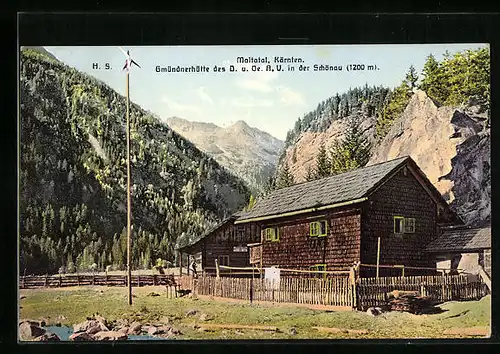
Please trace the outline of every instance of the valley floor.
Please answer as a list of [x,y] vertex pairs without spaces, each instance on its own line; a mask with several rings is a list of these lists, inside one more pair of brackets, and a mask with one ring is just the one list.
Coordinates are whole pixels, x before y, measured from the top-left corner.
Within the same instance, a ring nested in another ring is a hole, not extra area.
[[[146,324],[166,320],[184,333],[178,339],[365,339],[374,338],[431,338],[488,337],[490,325],[490,295],[478,301],[458,302],[450,302],[439,305],[443,312],[430,315],[417,315],[401,312],[389,312],[373,317],[364,312],[346,311],[334,311],[268,304],[252,304],[205,297],[201,298],[168,298],[164,286],[133,288],[133,306],[127,305],[127,288],[119,287],[88,286],[82,287],[43,289],[20,289],[20,319],[45,320],[48,325],[58,323],[69,326],[85,321],[88,316],[97,313],[109,320],[126,319]],[[250,326],[277,327],[277,331],[264,330]],[[328,333],[314,327],[323,327],[334,328]],[[209,328],[210,331],[199,330],[199,326]],[[159,295],[151,296],[153,292]]]

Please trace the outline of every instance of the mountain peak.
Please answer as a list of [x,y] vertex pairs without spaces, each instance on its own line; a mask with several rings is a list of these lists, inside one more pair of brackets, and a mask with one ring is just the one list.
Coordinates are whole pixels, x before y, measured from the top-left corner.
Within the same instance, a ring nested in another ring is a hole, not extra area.
[[277,162],[279,152],[283,146],[283,142],[256,128],[252,128],[243,120],[238,120],[234,122],[228,122],[227,126],[211,131],[198,123],[193,123],[188,130],[181,120],[170,120],[170,127],[175,131],[194,143],[198,148],[212,156],[215,160],[238,176],[245,180],[252,190],[257,192],[261,190],[265,183],[273,172]]
[[242,129],[246,128],[250,128],[248,124],[243,120],[240,120],[236,121],[233,125],[233,127],[241,128]]

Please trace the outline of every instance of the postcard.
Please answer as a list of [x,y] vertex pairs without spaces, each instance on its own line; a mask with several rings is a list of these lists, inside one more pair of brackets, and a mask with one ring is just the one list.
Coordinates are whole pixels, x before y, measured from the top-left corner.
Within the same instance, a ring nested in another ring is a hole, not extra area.
[[450,44],[159,46],[21,46],[19,54],[19,341],[145,341],[253,339],[312,339],[483,338],[491,336],[491,221],[490,46],[479,43]]

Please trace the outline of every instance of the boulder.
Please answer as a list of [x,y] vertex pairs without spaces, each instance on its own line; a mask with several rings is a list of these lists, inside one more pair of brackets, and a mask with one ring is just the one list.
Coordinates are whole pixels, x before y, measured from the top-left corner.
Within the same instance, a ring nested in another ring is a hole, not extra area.
[[137,322],[133,322],[130,326],[129,330],[128,331],[129,334],[137,334],[141,332],[142,327],[141,323]]
[[106,326],[110,325],[109,324],[106,319],[98,314],[96,314],[93,319],[99,322],[100,322]]
[[129,327],[123,326],[125,327],[122,327],[118,329],[114,329],[114,330],[127,335],[129,332]]
[[169,317],[165,316],[161,318],[160,319],[158,322],[161,326],[162,325],[171,323],[171,321]]
[[32,340],[45,334],[46,330],[33,323],[28,321],[25,321],[20,323],[19,328],[19,336],[21,341]]
[[198,312],[198,311],[194,309],[190,309],[192,310],[187,311],[185,315],[187,317],[193,316],[197,314]]
[[95,334],[94,335],[95,340],[102,341],[112,341],[121,340],[125,340],[129,337],[127,335],[117,331],[102,331]]
[[46,333],[40,336],[35,338],[35,341],[60,341],[60,338],[55,334],[50,332],[46,332]]
[[169,335],[182,335],[182,332],[178,329],[176,329],[172,327],[172,328],[169,329],[168,332]]
[[77,332],[79,333],[74,333],[69,336],[69,340],[72,341],[93,341],[95,337],[85,332]]
[[157,327],[153,326],[148,326],[148,328],[147,333],[152,336],[158,333],[159,332]]
[[161,334],[168,333],[171,329],[172,327],[168,325],[165,325],[157,327],[157,333],[155,334]]
[[73,326],[74,330],[75,333],[82,332],[86,332],[90,334],[94,334],[98,332],[105,331],[109,331],[109,329],[102,322],[95,320],[88,320],[78,324],[77,324]]
[[365,312],[368,314],[375,317],[376,316],[381,314],[382,313],[380,308],[376,307],[371,307]]
[[202,321],[208,321],[213,319],[212,317],[204,313],[200,315],[199,319]]

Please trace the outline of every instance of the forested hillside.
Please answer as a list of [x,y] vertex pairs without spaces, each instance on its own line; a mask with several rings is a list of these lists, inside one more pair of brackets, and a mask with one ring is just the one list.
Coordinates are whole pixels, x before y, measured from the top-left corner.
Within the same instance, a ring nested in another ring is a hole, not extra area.
[[[53,273],[64,267],[68,271],[89,269],[95,263],[101,270],[109,265],[122,269],[126,263],[126,118],[126,103],[124,98],[104,84],[32,49],[24,49],[20,58],[20,273]],[[153,116],[131,102],[133,250],[133,268],[150,266],[159,258],[173,262],[175,246],[193,239],[208,226],[247,205],[250,194],[244,183]]]
[[345,118],[352,115],[358,115],[371,116],[380,111],[386,102],[387,97],[390,92],[389,88],[378,86],[379,87],[365,85],[364,87],[358,88],[353,88],[344,93],[335,95],[319,103],[316,109],[297,119],[293,130],[288,131],[285,142],[285,148],[290,146],[296,143],[301,134],[305,132],[323,132],[327,130],[334,121]]

